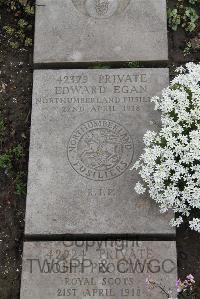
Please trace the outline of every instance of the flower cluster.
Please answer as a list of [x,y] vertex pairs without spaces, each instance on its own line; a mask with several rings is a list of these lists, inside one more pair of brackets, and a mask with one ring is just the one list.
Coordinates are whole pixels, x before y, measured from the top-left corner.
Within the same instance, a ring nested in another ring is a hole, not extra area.
[[191,293],[193,290],[195,283],[195,282],[194,278],[192,274],[191,274],[186,277],[186,279],[182,282],[179,278],[176,283],[177,292],[178,294],[182,294],[186,292],[189,293],[187,292]]
[[[178,74],[171,82],[170,86],[162,91],[162,97],[155,97],[151,99],[155,104],[155,110],[161,110],[161,129],[159,133],[147,131],[144,137],[144,143],[145,145],[144,152],[132,168],[138,169],[142,179],[143,179],[144,185],[139,182],[136,184],[135,189],[138,194],[143,194],[147,188],[151,198],[155,200],[159,205],[161,213],[171,210],[178,214],[177,218],[170,221],[172,226],[179,226],[183,221],[183,217],[189,217],[193,209],[200,209],[200,114],[200,64],[188,63],[185,68],[183,67],[177,69]],[[189,223],[191,229],[200,232],[200,219],[194,217]]]
[[173,291],[169,290],[165,290],[167,289],[160,283],[150,278],[147,278],[146,281],[146,285],[148,290],[151,290],[156,288],[161,290],[160,291],[169,299],[177,299],[182,298],[187,299],[185,298],[191,299],[191,296],[196,294],[195,287],[195,282],[194,277],[192,274],[188,274],[183,282],[179,279],[176,282],[176,297],[172,297],[172,295]]

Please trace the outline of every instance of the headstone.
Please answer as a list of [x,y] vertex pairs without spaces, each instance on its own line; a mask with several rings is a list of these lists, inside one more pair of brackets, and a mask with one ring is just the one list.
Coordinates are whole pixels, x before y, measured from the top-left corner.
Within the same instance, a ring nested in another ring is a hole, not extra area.
[[26,235],[90,234],[173,234],[174,230],[168,224],[171,215],[161,215],[155,203],[149,199],[148,194],[138,196],[134,190],[134,185],[140,179],[137,172],[129,170],[133,163],[137,160],[143,149],[142,137],[147,129],[157,130],[159,126],[160,114],[154,110],[154,105],[150,101],[151,97],[159,94],[162,89],[168,85],[169,75],[167,69],[115,69],[111,70],[100,69],[96,70],[39,70],[34,72],[33,101],[32,114],[28,186],[26,220]]
[[167,292],[172,292],[171,295],[175,299],[175,286],[177,275],[176,246],[175,242],[161,241],[156,242],[150,241],[146,242],[126,241],[69,241],[67,242],[29,242],[24,244],[23,270],[22,274],[21,299],[52,299],[59,298],[80,299],[85,298],[89,299],[111,298],[120,299],[125,298],[129,299],[133,298],[150,299],[163,299],[166,295],[162,293],[160,288],[156,287],[149,290],[146,285],[146,278],[155,282]]
[[58,0],[37,0],[36,5],[35,41],[34,58],[34,63],[52,63],[75,62],[128,61],[143,61],[168,60],[167,28],[166,7],[166,0]]

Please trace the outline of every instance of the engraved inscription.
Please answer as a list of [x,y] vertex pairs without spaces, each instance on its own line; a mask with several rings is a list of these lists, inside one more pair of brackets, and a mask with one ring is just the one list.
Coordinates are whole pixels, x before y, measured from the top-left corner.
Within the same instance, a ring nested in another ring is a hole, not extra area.
[[132,161],[133,151],[133,144],[132,139],[128,131],[119,124],[113,121],[107,120],[92,120],[83,124],[74,131],[71,136],[68,145],[68,158],[71,165],[79,174],[89,179],[103,181],[119,176],[126,170]]
[[115,113],[125,112],[129,114],[140,112],[145,105],[149,105],[151,96],[149,95],[150,87],[150,77],[145,73],[131,72],[127,74],[100,72],[91,78],[86,72],[81,72],[76,74],[70,73],[64,73],[56,78],[51,97],[46,96],[38,97],[35,100],[36,104],[44,104],[57,105],[61,106],[62,113],[77,114],[91,113],[96,114],[110,112]]
[[99,19],[104,18],[108,18],[116,14],[120,14],[121,13],[126,9],[130,2],[130,0],[72,0],[72,2],[78,11],[88,16]]
[[[112,298],[143,299],[149,298],[149,293],[147,288],[145,288],[145,278],[150,277],[156,281],[165,281],[166,289],[171,289],[171,296],[176,291],[171,288],[176,277],[177,266],[175,252],[172,248],[172,243],[166,242],[155,244],[158,242],[150,242],[119,240],[108,241],[104,240],[92,241],[80,241],[51,242],[42,244],[42,250],[35,245],[33,253],[25,257],[24,261],[26,265],[26,276],[30,278],[25,280],[27,293],[34,286],[39,287],[37,291],[37,297],[43,298],[54,299],[59,297],[73,299],[77,298],[94,299],[98,299],[103,298],[108,299]],[[151,298],[163,298],[160,289],[153,288]],[[31,283],[27,291],[27,280]],[[47,279],[49,281],[47,289],[46,284]],[[168,283],[170,278],[172,283]],[[29,254],[28,247],[26,252]],[[42,288],[42,293],[39,292]],[[25,299],[29,297],[24,296]]]

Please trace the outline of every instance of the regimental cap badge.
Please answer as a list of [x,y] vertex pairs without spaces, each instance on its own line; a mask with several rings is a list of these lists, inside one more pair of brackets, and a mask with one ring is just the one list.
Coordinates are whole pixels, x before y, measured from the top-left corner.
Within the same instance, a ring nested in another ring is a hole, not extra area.
[[85,15],[95,18],[99,19],[104,18],[108,18],[114,15],[122,13],[127,7],[129,4],[131,0],[72,0],[73,5],[75,6],[78,11]]
[[99,16],[104,16],[108,13],[109,7],[109,0],[101,1],[103,0],[96,0],[95,3],[95,7],[96,11]]

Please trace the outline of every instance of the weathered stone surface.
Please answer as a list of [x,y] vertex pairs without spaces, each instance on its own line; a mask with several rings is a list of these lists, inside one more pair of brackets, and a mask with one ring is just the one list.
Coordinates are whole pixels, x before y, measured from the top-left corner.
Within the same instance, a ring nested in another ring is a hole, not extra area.
[[162,242],[156,241],[141,242],[127,241],[77,241],[71,242],[46,242],[24,243],[24,250],[21,295],[21,299],[36,299],[74,298],[78,299],[87,298],[93,298],[97,299],[102,298],[120,298],[164,299],[160,289],[156,288],[151,291],[147,289],[145,282],[147,278],[156,281],[164,287],[167,292],[172,291],[171,297],[175,297],[174,291],[177,274],[176,247],[175,242],[170,242],[166,241]]
[[130,167],[137,159],[142,152],[143,146],[142,138],[147,129],[156,130],[159,125],[160,116],[150,101],[150,97],[159,93],[168,83],[169,77],[167,69],[121,69],[103,70],[39,70],[34,73],[33,101],[31,133],[26,222],[26,234],[136,234],[169,234],[174,232],[168,225],[169,215],[160,215],[156,205],[148,198],[147,194],[140,196],[135,193],[134,186],[139,179],[137,171],[130,171]]
[[143,61],[164,60],[168,59],[167,27],[166,6],[166,0],[64,0],[37,0],[36,13],[35,38],[34,63],[74,62],[111,61]]

